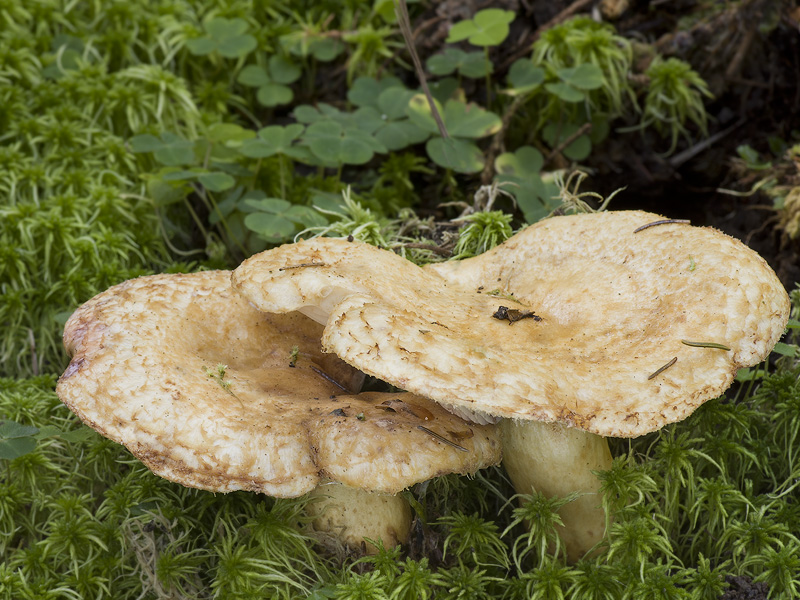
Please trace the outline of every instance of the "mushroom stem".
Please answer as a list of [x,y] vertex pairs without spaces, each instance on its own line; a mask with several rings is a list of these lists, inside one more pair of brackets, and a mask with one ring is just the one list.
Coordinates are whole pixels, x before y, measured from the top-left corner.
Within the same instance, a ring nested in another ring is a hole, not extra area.
[[559,528],[559,535],[566,549],[568,562],[573,563],[582,557],[604,536],[606,523],[605,512],[601,505],[600,482],[593,472],[611,468],[612,459],[607,440],[603,437],[556,423],[549,423],[504,419],[500,424],[503,449],[503,464],[517,492],[527,494],[538,491],[548,497],[557,496],[562,497],[576,491],[582,493],[577,499],[560,507],[559,512],[564,526]]
[[409,503],[400,495],[390,495],[364,491],[335,482],[319,485],[308,496],[313,499],[306,507],[307,514],[313,518],[311,529],[316,532],[329,535],[334,539],[353,549],[372,554],[377,553],[377,548],[366,540],[382,541],[384,547],[389,548],[406,542],[410,534],[412,515]]

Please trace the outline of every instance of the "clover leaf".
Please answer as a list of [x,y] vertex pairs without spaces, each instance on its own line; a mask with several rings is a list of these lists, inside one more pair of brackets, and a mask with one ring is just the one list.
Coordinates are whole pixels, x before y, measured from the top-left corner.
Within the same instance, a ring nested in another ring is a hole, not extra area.
[[305,228],[324,225],[328,222],[320,213],[307,206],[301,205],[294,205],[283,199],[266,197],[262,192],[257,191],[248,193],[244,198],[244,204],[254,210],[244,218],[245,226],[267,242],[278,243],[289,240],[298,230],[298,226]]
[[300,30],[280,37],[280,42],[283,48],[293,55],[304,58],[311,56],[315,59],[322,62],[328,62],[334,59],[345,49],[345,45],[341,41],[322,32],[312,32]]
[[544,162],[544,158],[539,150],[530,146],[524,146],[519,148],[513,153],[506,152],[499,155],[495,160],[495,170],[500,174],[514,176],[522,178],[535,176],[538,177]]
[[473,103],[468,104],[454,100],[450,100],[446,103],[443,117],[449,134],[454,137],[479,138],[491,135],[500,130],[502,122],[499,116]]
[[499,45],[505,40],[509,33],[509,25],[515,18],[515,12],[500,9],[490,8],[479,11],[472,19],[462,21],[453,25],[446,40],[447,43],[455,43],[466,39],[473,45],[486,47]]
[[603,83],[603,73],[597,66],[588,63],[584,63],[575,67],[561,68],[556,71],[556,74],[561,81],[545,84],[546,89],[560,98],[568,102],[579,102],[585,99],[587,95],[583,92],[601,87]]
[[[497,133],[501,126],[501,119],[495,114],[473,103],[468,104],[461,101],[451,99],[446,102],[443,108],[439,103],[435,101],[449,135],[453,137],[471,138],[476,139]],[[422,94],[418,94],[412,97],[406,110],[412,121],[423,129],[432,133],[439,133],[439,129],[434,120],[426,97]]]
[[171,171],[163,174],[162,181],[191,181],[196,180],[208,190],[214,192],[220,192],[232,188],[235,184],[235,179],[226,173],[218,171],[211,171],[204,169],[195,169],[191,170],[185,170]]
[[285,126],[279,126],[275,125],[266,127],[259,130],[256,138],[244,141],[241,145],[240,150],[243,155],[252,158],[266,158],[278,154],[283,154],[295,159],[302,160],[306,158],[305,150],[293,145],[294,141],[298,139],[303,132],[305,128],[302,124],[296,123]]
[[517,95],[527,93],[532,91],[539,87],[545,78],[545,73],[543,69],[534,65],[529,59],[521,59],[514,62],[510,67],[507,78],[510,88],[507,92],[512,95]]
[[558,189],[555,184],[544,180],[541,175],[544,158],[538,149],[528,146],[522,146],[512,153],[508,152],[500,154],[495,160],[496,181],[500,183],[504,190],[512,194],[515,198],[519,207],[528,223],[534,223],[552,212],[556,207],[553,197],[557,195]]
[[359,129],[368,133],[373,133],[385,123],[377,109],[370,106],[361,107],[351,113],[345,112],[325,103],[319,103],[316,107],[308,105],[302,105],[295,108],[294,115],[299,122],[310,124],[328,121],[334,121],[340,124],[346,129]]
[[39,431],[36,427],[22,425],[13,421],[0,422],[0,459],[6,459],[10,460],[29,453],[35,449],[36,445],[36,441],[34,437]]
[[473,143],[455,138],[444,139],[440,137],[435,137],[426,142],[426,150],[430,158],[437,164],[460,173],[474,173],[482,170],[484,162],[481,150]]
[[388,122],[374,133],[374,137],[390,151],[397,151],[412,145],[424,142],[430,137],[429,133],[418,126],[409,119],[402,119]]
[[156,161],[165,166],[179,166],[191,164],[195,162],[194,143],[186,140],[170,132],[163,132],[159,137],[149,134],[135,135],[130,141],[132,153],[148,153],[152,152]]
[[386,77],[379,80],[372,77],[361,76],[355,79],[347,94],[348,100],[358,107],[369,106],[374,108],[378,108],[378,99],[381,94],[387,90],[393,88],[397,88],[406,89],[398,78],[394,77]]
[[346,164],[364,164],[370,161],[376,153],[387,153],[387,148],[370,134],[370,132],[356,128],[344,128],[340,122],[330,119],[315,122],[309,125],[303,137],[303,142],[308,145],[312,153],[325,164],[335,166]]
[[262,106],[272,107],[290,103],[294,97],[292,89],[286,85],[297,80],[301,74],[300,69],[290,61],[280,56],[276,55],[271,57],[266,68],[258,65],[249,65],[240,72],[237,78],[238,82],[250,87],[258,87],[256,98]]
[[[550,147],[555,148],[567,140],[579,130],[580,126],[574,123],[557,124],[551,123],[542,128],[542,137]],[[583,160],[590,155],[592,143],[589,134],[582,134],[564,148],[562,152],[567,158],[577,161]]]
[[426,64],[428,70],[435,75],[449,75],[457,71],[466,78],[480,78],[485,76],[493,71],[493,64],[488,60],[483,52],[472,52],[468,53],[455,48],[448,48],[443,53],[430,57]]
[[453,99],[447,101],[443,107],[434,100],[450,137],[447,141],[438,136],[439,130],[434,120],[427,98],[422,94],[416,94],[409,102],[406,112],[412,122],[425,132],[436,135],[425,144],[429,157],[438,165],[464,173],[470,173],[480,171],[483,165],[482,153],[476,145],[468,140],[484,137],[498,132],[502,124],[499,117],[475,104],[469,104]]
[[188,40],[185,44],[192,54],[201,56],[210,54],[215,51],[227,58],[238,58],[246,55],[257,47],[257,39],[246,32],[249,28],[248,22],[240,18],[229,19],[220,17],[206,22],[205,27],[206,36]]

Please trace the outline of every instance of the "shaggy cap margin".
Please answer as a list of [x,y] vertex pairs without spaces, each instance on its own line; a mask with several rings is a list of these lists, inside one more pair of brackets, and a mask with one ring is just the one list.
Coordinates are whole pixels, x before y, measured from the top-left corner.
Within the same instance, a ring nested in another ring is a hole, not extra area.
[[322,339],[325,349],[366,373],[450,407],[506,418],[559,422],[604,436],[635,437],[688,417],[704,401],[719,396],[732,382],[737,369],[763,361],[784,331],[790,308],[787,292],[764,260],[742,243],[716,230],[668,221],[657,215],[636,210],[555,217],[530,226],[498,247],[476,258],[419,267],[388,251],[341,239],[315,239],[288,245],[253,256],[234,271],[233,286],[260,309],[268,312],[304,311],[327,324]]
[[494,428],[466,423],[428,400],[409,394],[354,394],[364,375],[320,349],[321,326],[299,313],[276,315],[260,313],[230,288],[230,271],[143,277],[114,286],[81,306],[66,323],[63,342],[73,359],[56,386],[59,398],[89,426],[126,447],[156,474],[184,485],[215,491],[251,490],[279,497],[296,497],[313,489],[325,477],[356,488],[393,494],[415,483],[450,472],[469,473],[500,461],[500,450]]

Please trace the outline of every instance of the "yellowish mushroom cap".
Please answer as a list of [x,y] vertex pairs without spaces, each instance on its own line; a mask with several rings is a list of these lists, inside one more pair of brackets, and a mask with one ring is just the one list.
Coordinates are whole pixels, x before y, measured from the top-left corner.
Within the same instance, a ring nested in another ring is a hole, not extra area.
[[320,349],[321,325],[298,313],[276,315],[259,312],[230,288],[230,271],[217,271],[192,274],[142,277],[110,288],[81,306],[67,322],[63,338],[72,361],[58,383],[57,392],[62,401],[88,425],[127,448],[157,474],[187,486],[223,492],[246,489],[280,497],[295,497],[310,491],[325,477],[368,491],[395,493],[419,481],[450,472],[469,473],[499,461],[499,446],[494,429],[464,422],[430,401],[411,394],[354,394],[364,375]]
[[713,229],[672,222],[650,225],[665,218],[636,210],[557,217],[534,224],[490,252],[471,259],[420,268],[389,251],[339,239],[315,239],[281,247],[249,258],[234,273],[234,286],[261,310],[272,312],[302,310],[327,323],[322,339],[324,348],[368,374],[451,407],[501,417],[559,422],[604,436],[633,437],[685,418],[705,401],[721,394],[732,382],[738,368],[754,365],[764,359],[782,334],[789,315],[789,299],[784,287],[763,259],[740,242]]

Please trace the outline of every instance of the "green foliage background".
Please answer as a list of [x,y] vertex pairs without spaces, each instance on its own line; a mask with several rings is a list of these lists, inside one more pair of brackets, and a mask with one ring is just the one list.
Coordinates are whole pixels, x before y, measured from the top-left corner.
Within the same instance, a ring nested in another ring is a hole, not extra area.
[[[545,168],[555,153],[581,162],[603,142],[613,122],[662,134],[670,150],[691,131],[705,131],[705,83],[689,66],[674,59],[653,61],[644,88],[631,83],[633,49],[609,26],[580,17],[551,29],[502,79],[495,76],[489,50],[505,41],[514,13],[493,10],[465,20],[451,31],[450,46],[426,62],[450,138],[443,139],[415,79],[400,61],[401,41],[390,2],[246,0],[214,2],[172,0],[81,2],[4,0],[0,5],[0,425],[0,598],[566,598],[717,599],[726,587],[725,575],[741,574],[767,584],[773,599],[800,595],[800,388],[795,345],[785,344],[769,369],[743,372],[735,393],[705,405],[687,421],[630,442],[614,441],[615,466],[600,476],[612,523],[597,556],[570,566],[546,552],[563,499],[516,498],[501,469],[486,469],[473,479],[449,476],[418,485],[408,491],[418,517],[410,546],[363,559],[326,553],[304,531],[303,500],[275,500],[244,493],[216,495],[158,479],[120,447],[81,425],[54,395],[55,376],[66,363],[59,336],[65,320],[80,303],[113,284],[144,273],[232,266],[249,254],[303,234],[350,235],[395,250],[417,262],[475,255],[506,239],[524,221],[533,222],[556,209],[558,187]],[[468,209],[444,227],[416,214],[433,197]],[[487,165],[495,171],[478,201],[470,196]],[[341,89],[320,94],[319,79],[338,72]],[[485,93],[465,94],[469,80],[480,81]],[[493,141],[502,140],[506,151],[491,153]],[[417,182],[436,182],[424,194]],[[509,212],[489,211],[495,201]]]

